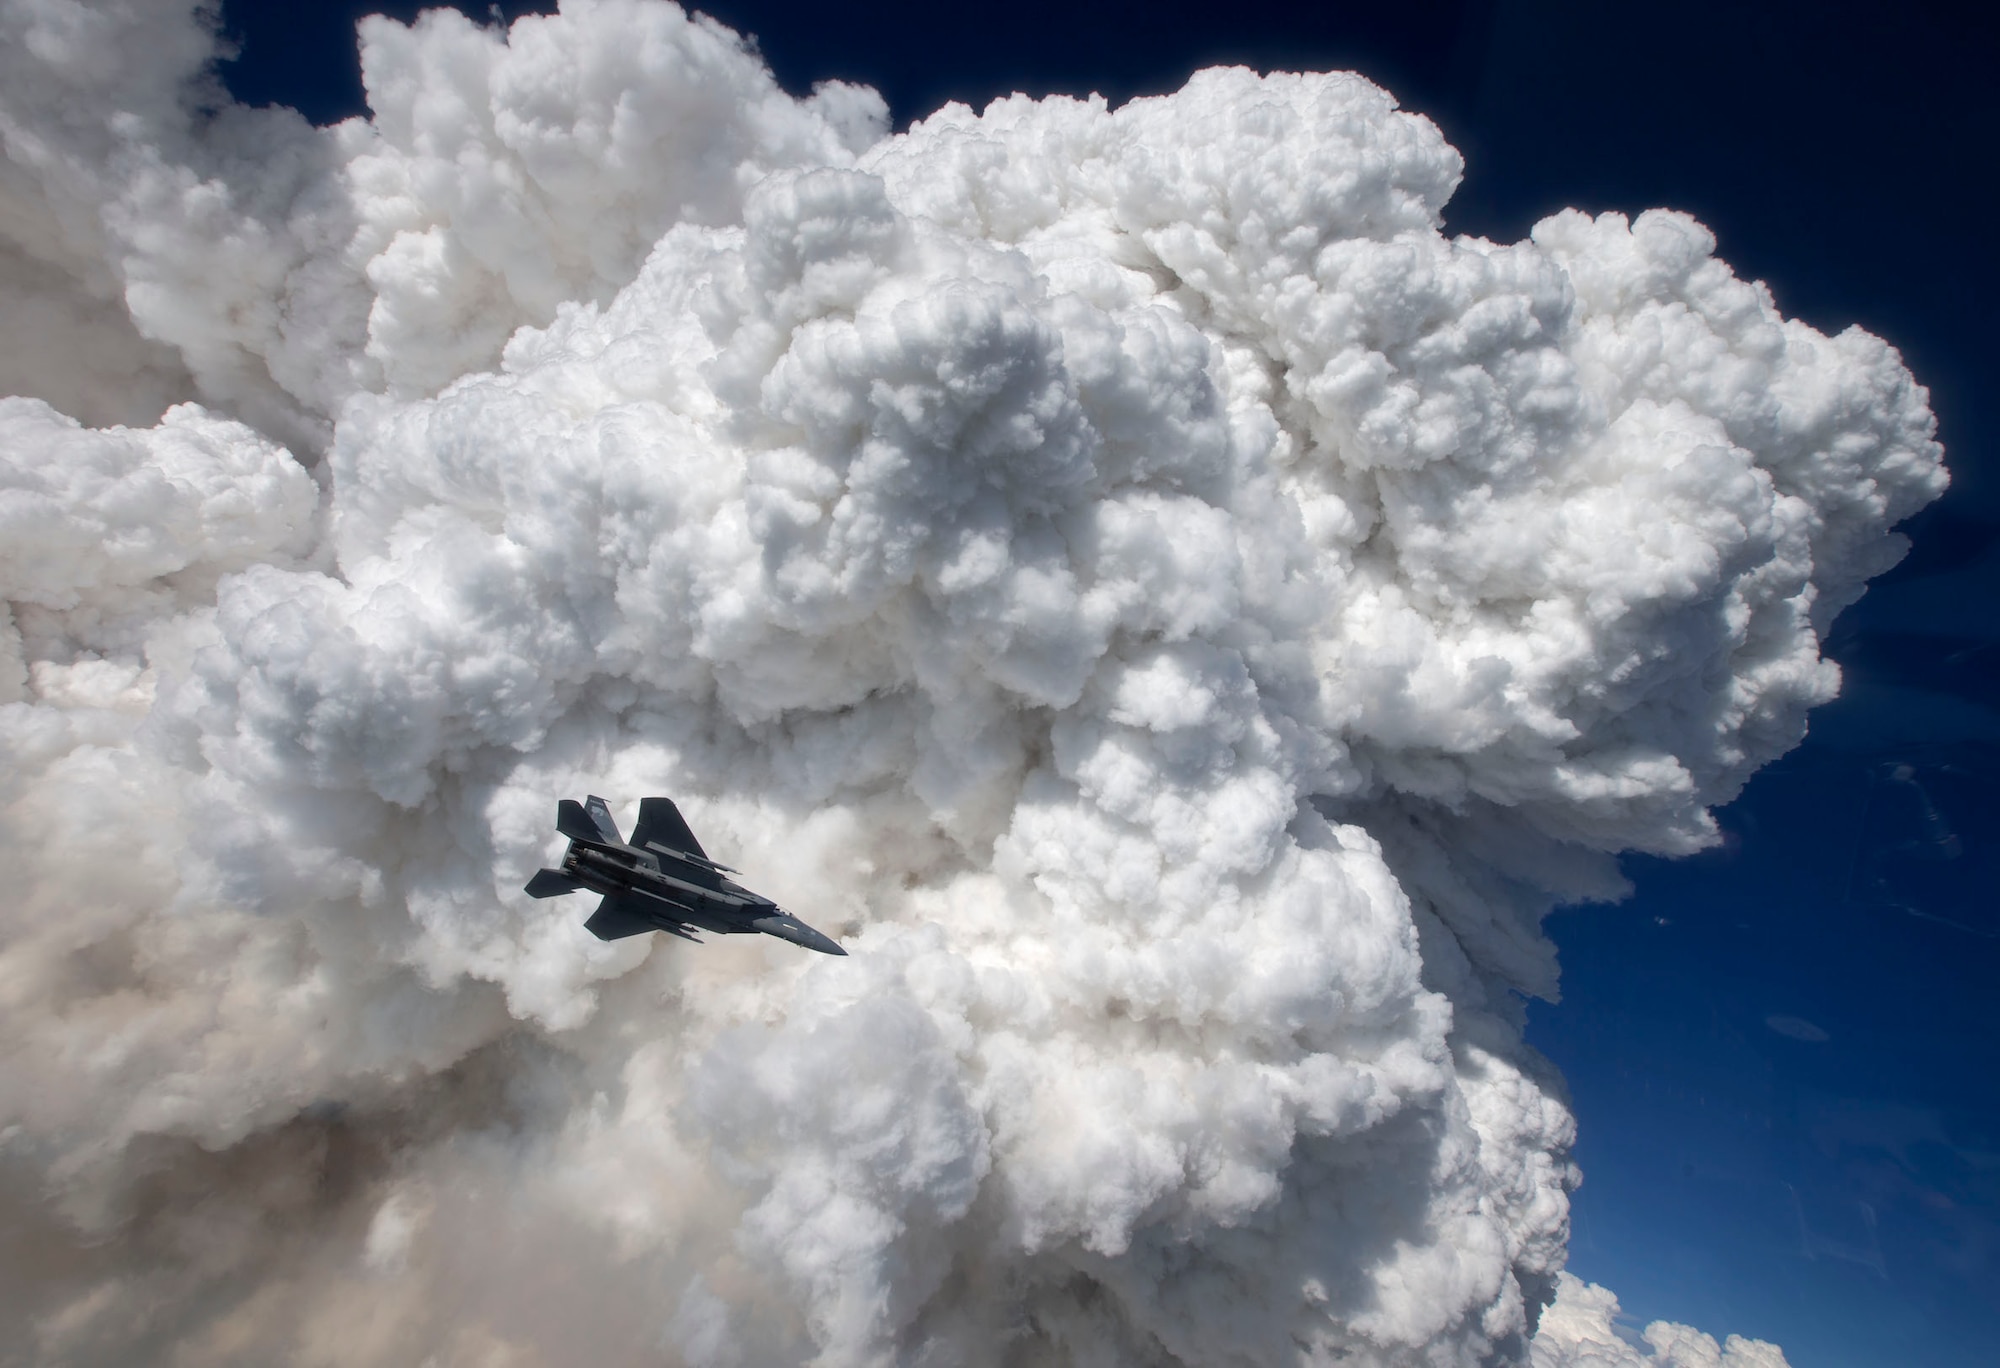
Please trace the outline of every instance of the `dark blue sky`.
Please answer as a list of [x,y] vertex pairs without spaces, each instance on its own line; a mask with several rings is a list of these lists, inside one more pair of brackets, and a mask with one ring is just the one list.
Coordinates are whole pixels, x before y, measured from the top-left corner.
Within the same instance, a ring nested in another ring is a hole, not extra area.
[[[1857,322],[1893,341],[1931,391],[1955,486],[1910,526],[1915,552],[1837,625],[1829,648],[1847,669],[1847,696],[1816,716],[1808,744],[1763,775],[1725,815],[1726,847],[1688,862],[1628,861],[1640,893],[1625,905],[1559,913],[1565,1002],[1534,1010],[1531,1036],[1570,1077],[1584,1138],[1572,1269],[1617,1290],[1636,1322],[1657,1316],[1777,1340],[1798,1368],[1988,1364],[2000,1289],[2000,695],[2000,463],[1995,457],[2000,278],[1988,240],[1995,218],[1995,33],[1944,4],[1689,0],[1671,7],[1556,0],[1408,0],[1396,5],[1017,0],[1005,6],[854,0],[839,5],[722,0],[700,7],[757,38],[780,79],[798,92],[830,76],[875,84],[902,125],[953,97],[975,104],[1015,89],[1129,96],[1173,89],[1202,64],[1360,69],[1439,122],[1469,163],[1448,227],[1511,241],[1554,208],[1685,208],[1709,223],[1738,273],[1768,281],[1782,309],[1829,331]],[[330,0],[227,0],[223,14],[243,53],[225,74],[241,99],[292,104],[320,122],[360,110],[351,20],[376,9],[409,17],[419,6]]]

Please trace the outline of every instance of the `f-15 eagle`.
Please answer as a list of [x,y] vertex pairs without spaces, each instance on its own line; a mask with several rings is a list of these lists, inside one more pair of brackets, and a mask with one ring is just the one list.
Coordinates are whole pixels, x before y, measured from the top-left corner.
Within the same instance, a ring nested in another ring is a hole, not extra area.
[[629,844],[621,836],[604,800],[592,794],[582,805],[568,798],[558,803],[557,828],[571,840],[560,869],[541,869],[524,888],[532,897],[545,898],[587,889],[604,895],[601,904],[584,925],[595,935],[606,941],[661,930],[700,943],[693,931],[703,929],[719,935],[764,933],[831,956],[847,953],[829,938],[724,876],[737,872],[708,858],[674,803],[666,797],[645,797]]

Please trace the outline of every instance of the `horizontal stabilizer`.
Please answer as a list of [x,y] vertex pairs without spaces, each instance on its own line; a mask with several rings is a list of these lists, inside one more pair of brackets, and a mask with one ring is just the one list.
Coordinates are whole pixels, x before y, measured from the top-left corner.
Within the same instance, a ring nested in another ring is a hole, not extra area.
[[586,928],[599,939],[609,941],[662,929],[654,919],[636,908],[627,900],[613,894],[604,898],[596,912],[585,923]]
[[526,884],[524,891],[534,898],[546,898],[574,892],[582,886],[579,882],[555,870],[543,868]]

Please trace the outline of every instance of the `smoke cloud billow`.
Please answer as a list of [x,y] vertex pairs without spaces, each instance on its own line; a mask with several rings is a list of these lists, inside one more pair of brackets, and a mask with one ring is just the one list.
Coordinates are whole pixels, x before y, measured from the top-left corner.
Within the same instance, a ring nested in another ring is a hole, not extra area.
[[1786,1368],[1787,1361],[1776,1345],[1732,1335],[1719,1347],[1711,1336],[1688,1327],[1658,1320],[1646,1326],[1640,1341],[1646,1352],[1620,1334],[1613,1323],[1620,1310],[1617,1298],[1605,1289],[1565,1273],[1559,1277],[1556,1301],[1543,1314],[1530,1357],[1531,1368]]
[[[1655,1325],[1647,1358],[1611,1332],[1611,1295],[1562,1276],[1574,1130],[1559,1078],[1522,1042],[1522,999],[1557,989],[1541,916],[1559,902],[1618,896],[1617,851],[1690,852],[1713,837],[1708,810],[1792,744],[1839,681],[1818,637],[1902,545],[1888,530],[1944,487],[1926,395],[1880,339],[1787,322],[1685,214],[1555,214],[1513,246],[1442,233],[1462,162],[1434,127],[1358,76],[1204,71],[1169,98],[950,105],[896,137],[874,92],[835,83],[793,100],[734,33],[656,0],[581,0],[501,30],[446,12],[361,26],[371,117],[324,130],[220,95],[206,16],[192,0],[4,0],[0,21],[0,282],[10,302],[0,401],[0,839],[14,891],[0,912],[0,1263],[18,1319],[6,1361],[856,1364],[1783,1364],[1775,1347]],[[554,799],[674,794],[714,852],[851,950],[832,961],[779,944],[595,942],[575,905],[517,891],[556,850]]]

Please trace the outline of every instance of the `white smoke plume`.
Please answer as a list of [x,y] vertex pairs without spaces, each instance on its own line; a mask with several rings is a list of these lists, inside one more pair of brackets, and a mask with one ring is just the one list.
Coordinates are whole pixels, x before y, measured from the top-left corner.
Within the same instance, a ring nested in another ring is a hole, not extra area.
[[1620,1335],[1614,1323],[1621,1312],[1617,1298],[1604,1288],[1565,1273],[1559,1276],[1556,1300],[1543,1314],[1532,1347],[1531,1368],[1790,1368],[1780,1348],[1767,1342],[1731,1335],[1720,1347],[1711,1336],[1683,1325],[1658,1320],[1646,1326],[1642,1338],[1646,1353]]
[[[370,118],[330,128],[229,104],[212,77],[211,17],[189,0],[0,2],[0,279],[8,309],[0,404],[0,855],[0,1272],[13,1315],[6,1362],[917,1364],[1781,1364],[1776,1349],[1667,1330],[1648,1361],[1609,1334],[1609,1294],[1562,1283],[1573,1133],[1559,1078],[1522,1043],[1522,996],[1555,993],[1550,906],[1620,893],[1615,852],[1695,850],[1724,802],[1838,687],[1818,634],[1901,549],[1889,529],[1944,486],[1926,395],[1883,341],[1788,322],[1684,214],[1554,215],[1513,246],[1443,233],[1461,162],[1434,126],[1358,76],[1204,71],[1169,98],[952,104],[896,137],[874,92],[834,83],[795,101],[733,33],[657,0],[581,0],[502,30],[446,12],[361,26]],[[554,800],[675,795],[715,853],[852,952],[829,960],[781,944],[594,942],[576,899],[533,902],[517,890],[556,851]]]

